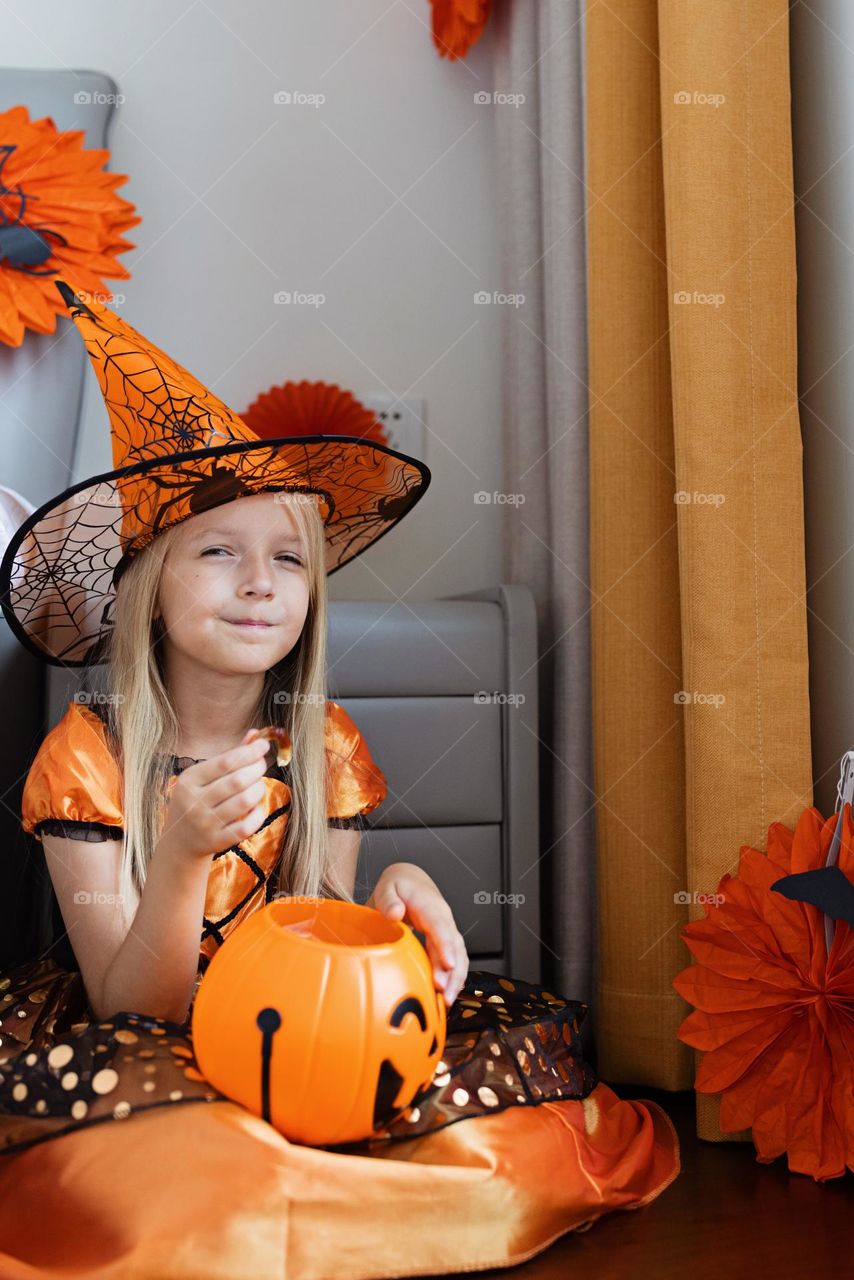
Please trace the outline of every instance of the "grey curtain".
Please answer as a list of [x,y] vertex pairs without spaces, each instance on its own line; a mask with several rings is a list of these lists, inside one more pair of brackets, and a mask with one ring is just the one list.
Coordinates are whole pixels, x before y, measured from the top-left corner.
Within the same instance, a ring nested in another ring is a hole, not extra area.
[[[524,500],[505,507],[504,562],[507,581],[528,583],[537,601],[539,631],[540,749],[542,787],[541,862],[526,874],[542,876],[544,973],[563,994],[592,1002],[595,989],[596,907],[591,708],[585,265],[585,220],[582,5],[579,0],[515,0],[495,6],[495,90],[498,95],[524,95],[524,102],[495,101],[499,172],[498,211],[503,294],[524,294],[524,303],[502,307],[504,489]],[[595,1010],[593,1005],[584,1028],[590,1038]]]

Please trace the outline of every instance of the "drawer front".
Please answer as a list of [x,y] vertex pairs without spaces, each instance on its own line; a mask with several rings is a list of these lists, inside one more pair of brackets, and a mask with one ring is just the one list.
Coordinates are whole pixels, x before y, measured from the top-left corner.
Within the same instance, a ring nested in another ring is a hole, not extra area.
[[479,702],[471,697],[390,698],[340,699],[341,704],[351,716],[388,783],[388,798],[369,818],[370,824],[397,828],[442,827],[502,823],[502,705],[497,702]]
[[501,828],[494,825],[391,830],[378,828],[363,832],[356,881],[356,901],[365,902],[383,870],[394,862],[412,862],[429,874],[451,907],[457,927],[464,938],[469,955],[499,953],[503,950],[503,918],[501,860]]

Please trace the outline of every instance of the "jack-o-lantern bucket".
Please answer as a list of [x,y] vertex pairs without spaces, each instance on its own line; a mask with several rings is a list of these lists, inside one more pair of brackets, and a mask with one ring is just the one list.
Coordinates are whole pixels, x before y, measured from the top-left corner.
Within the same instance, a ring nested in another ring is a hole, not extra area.
[[446,1004],[434,985],[429,957],[409,926],[368,907],[327,898],[277,898],[239,924],[215,954],[198,987],[192,1010],[191,1032],[199,1069],[217,1089],[274,1125],[287,1138],[308,1145],[327,1145],[362,1140],[382,1128],[430,1084],[446,1042]]

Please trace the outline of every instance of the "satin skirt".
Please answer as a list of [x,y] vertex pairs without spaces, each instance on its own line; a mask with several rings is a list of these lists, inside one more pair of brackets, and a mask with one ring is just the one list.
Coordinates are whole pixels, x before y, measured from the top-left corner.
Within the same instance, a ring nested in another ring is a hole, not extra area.
[[584,1230],[611,1210],[641,1208],[663,1192],[680,1172],[678,1136],[665,1112],[651,1100],[622,1100],[583,1060],[578,1029],[587,1007],[516,979],[472,970],[448,1017],[447,1045],[430,1088],[373,1139],[326,1149],[291,1142],[264,1120],[217,1092],[197,1069],[189,1026],[127,1012],[97,1023],[88,1005],[80,976],[42,960],[0,976],[0,1280],[106,1279],[137,1280],[367,1280],[501,1268],[527,1261],[568,1231]]

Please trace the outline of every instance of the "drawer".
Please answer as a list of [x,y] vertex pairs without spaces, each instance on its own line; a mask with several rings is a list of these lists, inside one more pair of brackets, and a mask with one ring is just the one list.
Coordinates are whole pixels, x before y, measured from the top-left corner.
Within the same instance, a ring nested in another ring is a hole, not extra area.
[[356,901],[365,902],[384,868],[395,862],[413,862],[429,874],[449,904],[470,956],[477,953],[500,953],[503,949],[503,919],[501,857],[501,828],[496,825],[395,829],[376,828],[363,832],[356,878]]

